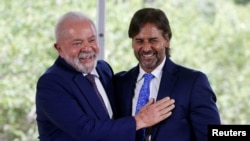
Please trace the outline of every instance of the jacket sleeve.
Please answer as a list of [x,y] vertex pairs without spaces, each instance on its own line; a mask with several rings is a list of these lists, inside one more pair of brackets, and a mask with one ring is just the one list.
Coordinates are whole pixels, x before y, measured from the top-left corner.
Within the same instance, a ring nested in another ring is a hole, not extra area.
[[193,86],[192,93],[190,99],[190,118],[193,129],[194,132],[197,139],[197,141],[205,141],[203,140],[207,138],[207,133],[208,133],[207,129],[207,125],[214,124],[221,124],[220,117],[218,109],[216,105],[216,96],[213,91],[209,83],[208,79],[206,75],[202,73],[199,73],[197,77]]

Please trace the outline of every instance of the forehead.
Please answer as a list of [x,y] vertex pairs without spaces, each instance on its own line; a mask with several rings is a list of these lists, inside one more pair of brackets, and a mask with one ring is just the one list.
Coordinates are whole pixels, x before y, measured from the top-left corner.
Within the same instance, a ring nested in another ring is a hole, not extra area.
[[141,27],[139,32],[135,37],[135,38],[140,37],[156,37],[161,36],[162,31],[158,29],[156,25],[148,23]]
[[68,21],[63,23],[59,37],[58,42],[66,42],[64,43],[70,42],[77,39],[78,40],[87,40],[91,38],[96,38],[96,30],[94,26],[91,22],[85,20],[83,21]]
[[93,24],[91,22],[84,20],[85,21],[80,21],[70,22],[67,24],[68,28],[68,29],[73,30],[75,30],[76,32],[78,31],[82,31],[80,32],[84,31],[87,31],[95,33],[95,29]]

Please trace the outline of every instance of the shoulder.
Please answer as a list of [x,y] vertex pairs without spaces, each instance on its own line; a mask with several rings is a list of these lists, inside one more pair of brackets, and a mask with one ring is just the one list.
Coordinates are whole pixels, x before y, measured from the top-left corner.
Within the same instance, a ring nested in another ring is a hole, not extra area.
[[103,73],[108,74],[113,76],[114,73],[112,68],[109,63],[108,63],[104,60],[99,60],[98,59],[96,68],[98,72],[99,73]]
[[125,81],[129,80],[131,81],[137,78],[137,77],[139,73],[139,67],[138,65],[134,67],[129,70],[125,71],[126,70],[122,71],[121,71],[117,73],[116,73],[114,78],[119,81]]
[[178,68],[179,75],[184,76],[206,76],[206,74],[200,70],[198,69],[193,68],[180,65],[177,65],[177,70]]
[[177,70],[175,76],[180,80],[184,82],[188,82],[188,85],[196,84],[200,85],[203,84],[210,85],[209,82],[209,80],[207,74],[206,74],[198,69],[190,68],[192,67],[187,67],[179,65],[177,65]]
[[178,78],[189,80],[194,80],[199,78],[203,79],[207,79],[207,75],[203,72],[201,70],[190,67],[185,66],[180,64],[177,64],[172,61],[169,58],[166,62],[165,66],[164,67],[164,73],[167,73]]
[[98,60],[97,63],[97,67],[109,69],[111,69],[111,66],[104,60]]

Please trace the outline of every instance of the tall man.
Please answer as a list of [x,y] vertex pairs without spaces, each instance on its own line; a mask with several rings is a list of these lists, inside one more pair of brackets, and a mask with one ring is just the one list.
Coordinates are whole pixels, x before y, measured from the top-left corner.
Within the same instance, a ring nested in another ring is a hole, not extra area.
[[176,64],[170,58],[170,41],[172,34],[168,19],[163,11],[159,9],[149,8],[144,8],[137,11],[132,18],[129,27],[128,34],[132,41],[132,46],[135,56],[139,62],[139,64],[128,71],[121,72],[117,74],[115,79],[116,83],[116,90],[119,94],[117,98],[118,108],[118,117],[121,117],[136,114],[138,106],[143,100],[143,96],[141,96],[141,86],[145,93],[144,83],[147,77],[143,74],[152,75],[153,77],[150,82],[149,97],[159,100],[167,96],[175,99],[175,108],[172,113],[171,117],[148,129],[146,135],[142,134],[138,130],[136,141],[142,140],[161,141],[207,141],[207,129],[209,124],[220,124],[220,117],[218,109],[216,105],[216,96],[213,91],[205,74],[199,71]]

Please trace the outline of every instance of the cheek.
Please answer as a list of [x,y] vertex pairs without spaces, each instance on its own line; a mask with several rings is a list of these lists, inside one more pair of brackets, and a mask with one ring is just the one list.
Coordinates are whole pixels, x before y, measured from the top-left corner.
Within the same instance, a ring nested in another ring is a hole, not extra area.
[[132,43],[132,47],[135,53],[139,51],[140,50],[140,46],[133,44]]
[[136,47],[138,48],[133,48],[134,53],[137,57],[139,55],[140,49],[141,48]]
[[65,55],[69,56],[70,57],[74,57],[78,56],[79,50],[78,48],[68,48],[64,50],[63,53]]
[[99,53],[100,51],[99,47],[96,45],[95,47],[94,45],[95,52]]
[[162,47],[162,48],[158,50],[159,57],[161,58],[165,57],[166,53],[165,53],[167,48],[166,47]]
[[97,53],[101,52],[100,51],[100,49],[96,41],[95,43],[91,43],[89,46],[89,49],[87,50],[91,50]]

